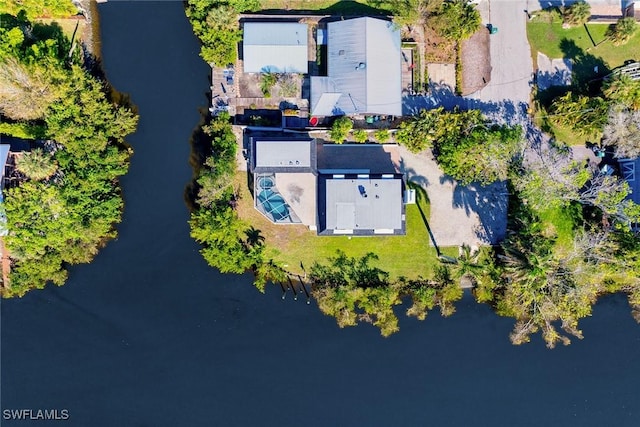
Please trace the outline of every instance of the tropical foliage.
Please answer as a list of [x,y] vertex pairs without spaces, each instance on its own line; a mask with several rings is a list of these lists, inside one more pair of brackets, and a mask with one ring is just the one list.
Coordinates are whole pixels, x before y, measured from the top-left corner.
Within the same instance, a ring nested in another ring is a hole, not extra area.
[[346,138],[349,132],[353,126],[353,121],[345,116],[341,116],[336,119],[333,123],[331,128],[329,131],[329,135],[330,139],[337,143],[342,143]]
[[479,12],[474,5],[468,0],[450,0],[443,3],[439,11],[434,18],[434,26],[436,31],[444,37],[452,40],[459,41],[469,38],[472,35],[481,27],[481,17]]
[[186,6],[186,14],[192,25],[194,33],[198,36],[202,43],[201,56],[206,62],[218,66],[224,66],[235,63],[237,56],[237,45],[242,39],[242,34],[239,28],[238,17],[239,12],[258,10],[259,6],[259,0],[188,0]]
[[445,0],[368,0],[372,6],[389,10],[393,18],[394,22],[401,26],[418,24],[439,11]]
[[605,97],[615,105],[616,104],[623,108],[635,111],[640,110],[640,79],[635,80],[625,73],[617,73],[603,83],[603,93]]
[[621,18],[609,29],[608,35],[614,45],[621,45],[627,43],[639,28],[634,17],[627,17],[625,18]]
[[580,135],[590,136],[597,135],[601,132],[607,118],[608,104],[602,97],[590,97],[582,95],[576,95],[571,91],[566,94],[555,99],[551,105],[549,118],[553,123],[571,128]]
[[210,141],[210,154],[198,172],[196,182],[198,187],[195,207],[190,217],[191,236],[203,246],[200,252],[208,264],[226,273],[243,273],[252,269],[256,274],[255,285],[260,291],[264,291],[267,281],[284,281],[284,270],[273,262],[266,252],[266,247],[259,231],[251,227],[239,218],[235,210],[236,200],[236,192],[232,184],[232,179],[236,171],[236,160],[237,142],[229,122],[230,116],[226,113],[222,113],[202,128]]
[[432,110],[422,110],[419,115],[402,123],[396,134],[396,140],[413,152],[418,152],[433,147],[436,160],[445,172],[465,185],[475,181],[485,184],[506,179],[509,166],[513,158],[520,151],[522,134],[519,127],[489,124],[478,110],[447,112],[442,107]]
[[58,284],[64,283],[66,276],[65,265],[89,262],[108,238],[115,236],[113,225],[120,221],[122,204],[117,178],[127,172],[130,150],[123,145],[123,138],[136,129],[137,118],[129,109],[116,105],[109,97],[106,85],[82,68],[80,54],[68,55],[69,41],[57,26],[33,25],[22,18],[5,23],[2,50],[5,54],[0,63],[0,114],[15,120],[7,128],[15,134],[37,135],[48,140],[35,150],[18,156],[16,167],[24,176],[24,181],[6,191],[4,207],[6,212],[8,233],[5,243],[11,257],[11,273],[2,290],[3,296],[23,295],[28,289],[41,288],[49,281]]
[[45,0],[35,1],[13,0],[3,0],[0,4],[0,14],[6,14],[16,16],[23,10],[27,19],[40,18],[63,18],[78,14],[78,11],[71,0]]
[[355,326],[360,322],[370,323],[379,328],[383,337],[399,331],[398,320],[393,308],[402,303],[401,298],[406,295],[410,295],[414,303],[407,311],[407,315],[424,320],[429,310],[439,305],[442,316],[448,316],[455,311],[453,303],[462,298],[462,290],[453,277],[448,267],[442,266],[436,271],[435,280],[418,279],[409,281],[402,278],[396,281],[390,281],[388,273],[372,265],[378,258],[375,254],[369,253],[361,258],[348,257],[344,252],[338,251],[335,257],[330,258],[327,265],[316,263],[312,266],[309,278],[313,288],[312,292],[322,312],[336,318],[339,327]]
[[585,24],[591,16],[591,7],[587,2],[583,1],[579,1],[574,3],[569,6],[561,8],[561,12],[564,23],[570,26],[577,26]]

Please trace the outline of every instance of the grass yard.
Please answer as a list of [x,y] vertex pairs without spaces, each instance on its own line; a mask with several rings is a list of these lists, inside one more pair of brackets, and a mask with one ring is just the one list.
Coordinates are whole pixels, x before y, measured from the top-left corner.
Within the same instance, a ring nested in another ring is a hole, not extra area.
[[61,27],[64,34],[71,40],[75,29],[77,24],[78,26],[76,37],[77,39],[81,39],[84,32],[85,27],[87,24],[85,20],[75,19],[64,19],[60,18],[56,19],[40,18],[35,20],[35,22],[41,23],[46,25],[50,25],[51,23],[55,22]]
[[555,138],[558,144],[570,146],[584,146],[588,143],[586,142],[597,143],[602,139],[602,133],[591,135],[583,135],[579,134],[572,129],[566,126],[560,126],[543,117],[545,113],[543,109],[538,109],[535,113],[533,117],[534,124]]
[[[238,206],[239,216],[260,231],[268,247],[276,250],[275,259],[287,265],[286,269],[295,273],[303,274],[300,262],[308,270],[315,261],[321,262],[334,255],[339,248],[349,256],[360,257],[369,252],[377,254],[380,258],[376,265],[394,277],[403,276],[410,278],[415,278],[420,275],[424,277],[431,277],[433,268],[438,262],[435,249],[429,244],[429,236],[419,208],[420,207],[425,217],[429,219],[429,204],[424,191],[417,191],[418,205],[407,205],[406,212],[407,236],[382,236],[378,237],[318,236],[304,225],[274,225],[253,207],[253,200],[247,188],[247,174],[241,171],[236,178],[241,199]],[[450,256],[458,256],[458,248],[441,248],[443,253]]]
[[263,10],[311,11],[326,14],[332,14],[357,15],[361,14],[386,15],[386,11],[374,8],[368,5],[365,0],[260,0],[260,5]]
[[543,224],[543,233],[548,237],[557,237],[554,245],[555,251],[560,257],[570,252],[573,247],[573,241],[576,227],[580,217],[580,207],[572,205],[566,208],[551,208],[539,213],[540,218]]
[[527,24],[527,33],[535,65],[538,51],[545,54],[551,59],[567,57],[575,60],[584,55],[590,55],[600,59],[609,70],[623,65],[626,60],[633,59],[640,60],[640,29],[635,34],[625,45],[615,46],[609,41],[604,41],[608,25],[604,24],[589,24],[585,26],[563,29],[561,22],[538,22],[532,21]]

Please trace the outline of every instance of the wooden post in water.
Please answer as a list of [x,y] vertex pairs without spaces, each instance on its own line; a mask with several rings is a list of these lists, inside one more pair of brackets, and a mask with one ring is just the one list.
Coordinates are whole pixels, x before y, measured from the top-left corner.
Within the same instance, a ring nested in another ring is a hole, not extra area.
[[307,290],[304,284],[303,279],[299,276],[301,275],[297,275],[297,276],[304,291],[306,295],[307,299],[307,304],[310,304],[310,295]]
[[288,274],[287,277],[288,280],[294,295],[294,300],[297,300],[297,292],[293,283],[290,276]]

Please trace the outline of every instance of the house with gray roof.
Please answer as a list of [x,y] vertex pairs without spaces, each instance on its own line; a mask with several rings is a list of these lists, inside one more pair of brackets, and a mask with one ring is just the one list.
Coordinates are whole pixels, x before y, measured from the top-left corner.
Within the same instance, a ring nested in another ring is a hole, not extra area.
[[243,39],[242,48],[243,70],[247,73],[295,73],[308,74],[308,28],[307,24],[287,22],[243,22]]
[[249,170],[253,175],[254,207],[272,222],[278,224],[303,224],[322,235],[358,235],[405,234],[404,189],[403,175],[398,173],[399,156],[392,145],[350,145],[324,144],[311,138],[300,137],[296,138],[284,135],[277,137],[249,136]]
[[393,173],[379,175],[357,174],[343,174],[321,175],[319,180],[318,201],[318,235],[354,235],[405,234],[405,218],[403,200],[403,184],[402,175]]
[[368,114],[402,116],[401,45],[400,31],[392,22],[376,18],[364,17],[328,23],[326,32],[328,57],[327,62],[327,76],[311,76],[310,108],[312,116],[361,115]]

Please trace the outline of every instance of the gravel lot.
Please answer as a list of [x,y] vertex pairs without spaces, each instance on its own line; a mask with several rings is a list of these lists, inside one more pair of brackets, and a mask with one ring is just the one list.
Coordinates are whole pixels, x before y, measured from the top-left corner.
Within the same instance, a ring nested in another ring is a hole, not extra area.
[[425,188],[429,197],[431,206],[429,223],[436,242],[440,246],[459,246],[463,244],[467,244],[472,247],[489,244],[494,244],[504,238],[506,231],[507,202],[506,187],[504,183],[497,183],[487,187],[475,186],[460,186],[452,178],[445,175],[433,159],[429,150],[415,155],[400,145],[399,150],[401,158],[401,171],[407,174],[407,178]]

